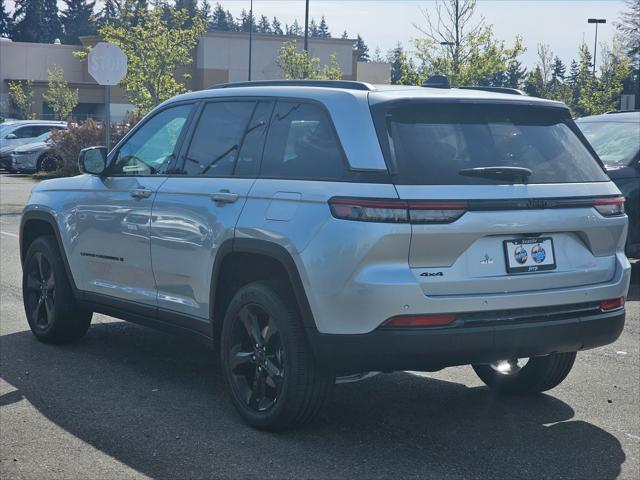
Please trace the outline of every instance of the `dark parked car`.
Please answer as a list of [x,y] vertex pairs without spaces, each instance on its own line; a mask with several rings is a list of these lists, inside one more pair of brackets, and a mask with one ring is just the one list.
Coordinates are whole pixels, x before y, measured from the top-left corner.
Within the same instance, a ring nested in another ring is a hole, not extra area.
[[628,256],[640,257],[640,110],[629,112],[618,112],[578,119],[576,122],[606,166],[607,172],[626,198],[626,211],[629,218],[629,230],[626,250]]

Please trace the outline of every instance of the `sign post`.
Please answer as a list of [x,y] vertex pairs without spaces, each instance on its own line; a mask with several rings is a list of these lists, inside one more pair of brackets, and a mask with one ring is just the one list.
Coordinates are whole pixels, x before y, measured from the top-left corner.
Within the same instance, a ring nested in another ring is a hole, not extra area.
[[88,69],[89,73],[96,81],[99,85],[104,85],[105,115],[105,145],[108,151],[110,148],[110,86],[118,84],[127,73],[127,58],[121,48],[116,45],[105,42],[100,42],[88,53]]

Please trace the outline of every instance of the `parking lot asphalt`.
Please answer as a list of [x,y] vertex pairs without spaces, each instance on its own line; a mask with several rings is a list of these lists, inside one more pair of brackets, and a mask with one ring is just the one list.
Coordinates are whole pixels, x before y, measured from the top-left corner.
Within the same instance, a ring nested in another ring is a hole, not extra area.
[[201,345],[97,314],[87,336],[77,344],[58,346],[41,344],[30,334],[22,307],[18,242],[19,214],[34,183],[27,177],[0,175],[0,479],[243,478],[475,478],[512,479],[517,478],[640,479],[640,263],[634,266],[634,282],[627,303],[627,324],[620,339],[611,345],[581,353],[567,381],[548,393],[526,398],[496,396],[481,384],[469,366],[425,374],[407,373],[382,374],[358,383],[336,385],[330,401],[317,422],[293,433],[273,434],[255,431],[242,423],[227,398],[215,353]]

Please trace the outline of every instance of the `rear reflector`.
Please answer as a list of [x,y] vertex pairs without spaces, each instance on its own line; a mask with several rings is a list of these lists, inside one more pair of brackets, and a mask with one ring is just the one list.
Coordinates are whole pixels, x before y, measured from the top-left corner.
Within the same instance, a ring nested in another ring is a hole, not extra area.
[[456,314],[437,314],[433,315],[409,315],[393,317],[386,321],[382,326],[384,328],[404,328],[427,327],[448,325],[454,322],[456,318]]
[[625,197],[615,197],[611,198],[604,198],[594,199],[593,204],[594,208],[602,215],[606,217],[615,216],[619,216],[624,215],[625,211],[624,207],[625,201]]
[[600,310],[604,312],[611,311],[623,308],[625,303],[625,297],[619,297],[617,298],[605,300],[600,303]]
[[334,197],[329,200],[330,208],[333,216],[338,219],[375,222],[424,224],[435,223],[450,223],[461,217],[467,210],[467,204],[463,202],[408,201],[393,199],[377,199]]

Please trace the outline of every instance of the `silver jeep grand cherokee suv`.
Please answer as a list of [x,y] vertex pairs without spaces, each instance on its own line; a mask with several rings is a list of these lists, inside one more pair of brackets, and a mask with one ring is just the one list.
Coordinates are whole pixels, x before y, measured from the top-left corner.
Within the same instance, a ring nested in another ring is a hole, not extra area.
[[630,265],[623,252],[627,224],[623,199],[563,104],[523,96],[474,90],[373,86],[355,82],[259,82],[227,85],[175,97],[156,108],[108,154],[100,147],[83,150],[79,160],[82,176],[41,182],[32,193],[21,222],[24,303],[29,324],[38,340],[54,343],[76,340],[86,333],[94,311],[173,332],[194,334],[219,348],[224,376],[234,406],[251,426],[272,430],[284,429],[309,421],[319,411],[336,377],[367,371],[434,370],[470,363],[486,385],[501,392],[528,393],[550,389],[564,381],[579,351],[607,344],[619,337],[625,318],[624,302],[630,279]]

